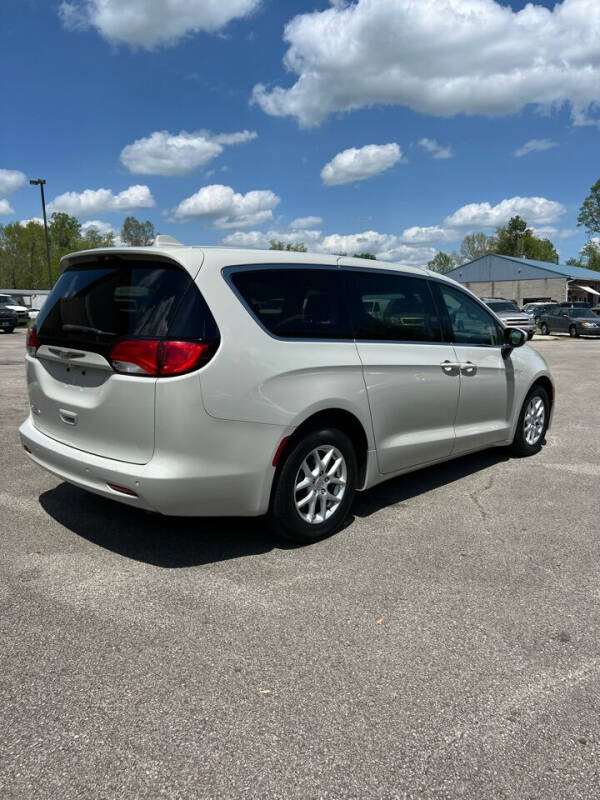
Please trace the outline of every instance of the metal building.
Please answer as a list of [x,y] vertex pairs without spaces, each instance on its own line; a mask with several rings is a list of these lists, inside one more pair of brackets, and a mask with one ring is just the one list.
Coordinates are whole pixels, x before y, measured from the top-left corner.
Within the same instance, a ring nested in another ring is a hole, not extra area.
[[541,301],[586,301],[596,306],[600,300],[600,272],[587,269],[522,258],[492,254],[488,254],[449,271],[447,275],[466,286],[478,296],[501,297],[516,301],[520,307],[528,302]]

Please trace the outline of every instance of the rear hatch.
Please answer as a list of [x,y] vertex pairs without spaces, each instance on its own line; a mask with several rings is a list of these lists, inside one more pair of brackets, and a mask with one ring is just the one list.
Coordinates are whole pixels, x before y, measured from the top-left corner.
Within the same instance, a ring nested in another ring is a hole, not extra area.
[[157,378],[136,368],[137,374],[123,374],[115,370],[111,353],[116,346],[175,340],[200,341],[214,334],[214,320],[192,278],[186,270],[168,259],[148,254],[117,253],[73,257],[49,296],[35,323],[37,336],[35,358],[28,360],[28,386],[34,426],[48,436],[62,443],[93,454],[127,462],[142,464],[150,460],[154,451],[155,391]]

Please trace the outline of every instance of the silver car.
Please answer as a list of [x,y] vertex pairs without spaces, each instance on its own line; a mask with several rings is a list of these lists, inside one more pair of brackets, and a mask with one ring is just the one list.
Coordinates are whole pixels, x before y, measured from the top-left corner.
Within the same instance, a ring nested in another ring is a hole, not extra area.
[[520,310],[516,302],[502,298],[488,297],[481,297],[482,301],[508,326],[512,326],[517,327],[525,331],[529,340],[533,338],[536,326],[533,315]]
[[190,247],[159,237],[155,247],[84,251],[63,258],[61,276],[28,334],[27,367],[30,413],[20,429],[23,446],[32,460],[69,483],[123,503],[168,515],[266,515],[278,534],[299,542],[315,541],[340,528],[350,512],[354,494],[401,474],[485,448],[511,445],[518,455],[534,455],[543,444],[554,402],[553,382],[543,357],[526,345],[523,331],[505,326],[481,301],[454,281],[427,270],[319,254]]

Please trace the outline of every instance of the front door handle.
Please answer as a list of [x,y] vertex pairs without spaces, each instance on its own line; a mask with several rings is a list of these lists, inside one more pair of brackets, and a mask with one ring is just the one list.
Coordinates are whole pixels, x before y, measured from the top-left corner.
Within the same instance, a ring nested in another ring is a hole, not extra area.
[[446,374],[451,375],[460,370],[461,366],[461,363],[451,362],[448,359],[440,364],[441,368]]
[[466,375],[470,376],[475,375],[477,371],[477,367],[472,362],[468,361],[461,365],[461,371]]

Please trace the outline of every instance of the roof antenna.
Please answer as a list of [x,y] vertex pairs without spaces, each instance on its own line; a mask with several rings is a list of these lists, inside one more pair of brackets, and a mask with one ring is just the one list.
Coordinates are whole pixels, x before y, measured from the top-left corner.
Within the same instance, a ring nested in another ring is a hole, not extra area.
[[183,246],[183,244],[175,238],[168,235],[160,234],[154,238],[153,246],[157,247],[174,246]]

